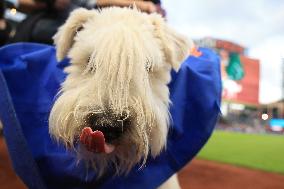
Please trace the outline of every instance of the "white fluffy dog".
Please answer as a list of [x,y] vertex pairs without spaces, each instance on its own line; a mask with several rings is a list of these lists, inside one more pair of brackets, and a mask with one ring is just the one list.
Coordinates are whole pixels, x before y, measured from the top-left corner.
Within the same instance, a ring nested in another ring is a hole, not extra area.
[[[62,143],[68,148],[76,151],[79,159],[82,159],[94,168],[98,175],[102,175],[111,166],[117,174],[127,174],[132,167],[137,164],[144,165],[149,154],[155,158],[165,148],[169,124],[169,90],[167,85],[170,80],[170,72],[172,68],[177,71],[189,52],[190,44],[184,37],[178,34],[167,26],[163,18],[157,14],[148,15],[139,11],[135,8],[108,8],[98,11],[94,10],[78,9],[73,12],[65,23],[59,30],[55,37],[55,42],[57,50],[57,59],[62,60],[67,54],[70,59],[71,64],[64,70],[69,74],[62,85],[61,91],[52,109],[49,120],[49,131],[53,138]],[[178,181],[173,178],[162,188],[174,188],[179,186],[168,186]]]

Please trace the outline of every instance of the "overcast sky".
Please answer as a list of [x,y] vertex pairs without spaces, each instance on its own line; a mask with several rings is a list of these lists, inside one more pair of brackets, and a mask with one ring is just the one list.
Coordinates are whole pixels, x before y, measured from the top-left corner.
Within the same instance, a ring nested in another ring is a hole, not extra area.
[[260,101],[262,103],[272,102],[281,98],[281,65],[284,58],[284,0],[197,0],[162,0],[163,5],[167,11],[168,23],[189,37],[193,38],[214,37],[232,41],[244,46],[248,48],[248,53],[250,57],[260,59],[261,63]]

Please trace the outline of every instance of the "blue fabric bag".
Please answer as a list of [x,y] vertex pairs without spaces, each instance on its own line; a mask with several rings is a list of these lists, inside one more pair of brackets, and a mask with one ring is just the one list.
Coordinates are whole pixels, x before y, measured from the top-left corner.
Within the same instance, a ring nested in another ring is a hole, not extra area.
[[146,166],[142,170],[138,170],[138,167],[134,167],[128,176],[114,177],[107,175],[97,180],[96,175],[92,169],[86,170],[84,163],[77,163],[75,155],[67,151],[61,146],[52,141],[48,133],[48,117],[55,97],[60,87],[60,83],[65,80],[66,74],[61,70],[68,65],[68,60],[57,63],[55,56],[55,47],[46,45],[27,43],[17,43],[0,48],[0,117],[4,126],[4,134],[15,171],[29,188],[44,189],[86,189],[90,188],[107,189],[154,189],[183,167],[195,156],[208,140],[218,119],[221,96],[221,86],[219,62],[219,57],[209,49],[199,49],[203,54],[199,57],[190,56],[183,63],[178,73],[172,73],[172,80],[170,84],[170,98],[173,103],[170,110],[173,121],[168,138],[167,150],[162,152],[160,156],[154,159],[149,159]]

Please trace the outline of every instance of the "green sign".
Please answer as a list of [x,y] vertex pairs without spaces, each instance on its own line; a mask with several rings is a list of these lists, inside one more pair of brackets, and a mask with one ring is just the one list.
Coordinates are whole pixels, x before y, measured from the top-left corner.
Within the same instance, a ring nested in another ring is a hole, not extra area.
[[244,71],[243,66],[240,60],[240,55],[236,53],[231,53],[229,58],[229,62],[226,68],[226,72],[227,72],[229,78],[233,80],[241,80],[244,76]]

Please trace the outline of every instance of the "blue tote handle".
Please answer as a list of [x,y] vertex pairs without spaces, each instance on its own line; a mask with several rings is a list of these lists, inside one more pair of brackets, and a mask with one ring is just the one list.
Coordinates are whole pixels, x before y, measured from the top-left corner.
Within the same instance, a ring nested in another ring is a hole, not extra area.
[[6,81],[1,70],[0,71],[0,118],[3,124],[3,128],[4,134],[8,148],[9,153],[12,160],[14,169],[28,187],[30,189],[46,189],[45,185],[42,178],[37,165],[27,144],[25,137],[22,130],[15,111]]

